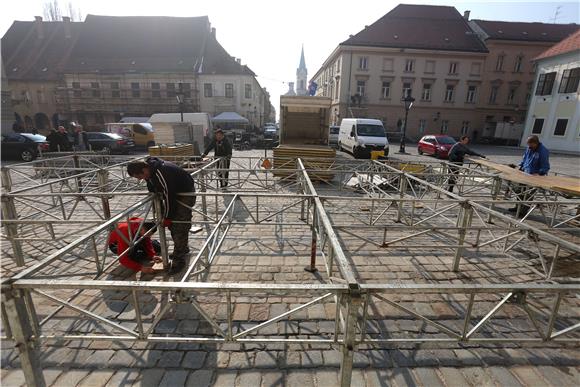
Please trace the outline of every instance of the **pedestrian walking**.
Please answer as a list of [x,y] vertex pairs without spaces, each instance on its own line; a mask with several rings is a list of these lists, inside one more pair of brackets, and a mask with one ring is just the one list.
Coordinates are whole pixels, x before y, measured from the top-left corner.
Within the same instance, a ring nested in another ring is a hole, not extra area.
[[[462,136],[459,142],[455,143],[450,150],[448,157],[450,162],[456,165],[461,166],[463,165],[465,155],[479,156],[480,157],[485,158],[487,157],[474,151],[467,147],[469,140],[469,136]],[[450,173],[448,184],[448,191],[452,193],[455,185],[456,185],[457,177],[459,174],[461,169],[453,165],[449,165],[449,169]]]
[[63,126],[59,126],[58,129],[58,133],[60,137],[58,143],[58,147],[60,152],[66,151],[70,151],[72,147],[70,142],[69,139],[68,134],[66,130]]
[[87,151],[89,147],[87,146],[89,145],[87,133],[84,131],[82,125],[75,125],[75,131],[73,136],[74,140],[74,146],[76,151]]
[[[121,265],[136,272],[140,271],[147,274],[153,274],[162,270],[152,268],[154,264],[163,260],[160,256],[161,248],[160,244],[157,240],[153,240],[150,236],[156,229],[156,223],[144,221],[142,218],[133,217],[127,222],[120,222],[114,230],[109,234],[108,243],[109,250],[115,254],[119,255],[119,261]],[[151,230],[150,235],[144,235]]]
[[49,134],[46,138],[49,144],[49,152],[56,152],[59,150],[60,138],[61,138],[59,134],[55,129],[51,129]]
[[220,181],[220,187],[224,188],[228,186],[229,169],[232,155],[232,146],[229,140],[225,136],[221,128],[218,128],[215,133],[214,139],[210,143],[203,152],[202,157],[206,157],[211,150],[214,150],[214,156],[220,158],[218,165],[219,170],[218,174]]
[[186,255],[190,252],[188,243],[189,231],[191,227],[192,208],[195,204],[196,199],[195,195],[177,196],[181,194],[190,194],[195,192],[194,181],[190,174],[180,167],[170,162],[154,157],[149,157],[144,161],[135,161],[128,164],[127,171],[129,175],[138,179],[146,180],[148,190],[161,196],[163,206],[162,210],[163,216],[162,225],[169,228],[174,245],[173,252],[170,256],[169,274],[177,274],[184,268]]

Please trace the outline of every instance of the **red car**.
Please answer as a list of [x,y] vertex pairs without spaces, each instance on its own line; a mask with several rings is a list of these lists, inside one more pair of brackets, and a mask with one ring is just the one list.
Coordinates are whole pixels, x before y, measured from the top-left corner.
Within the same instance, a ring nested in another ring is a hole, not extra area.
[[422,137],[418,144],[418,152],[420,155],[424,154],[433,155],[438,158],[448,158],[448,153],[451,148],[456,142],[452,137],[445,135],[427,135]]

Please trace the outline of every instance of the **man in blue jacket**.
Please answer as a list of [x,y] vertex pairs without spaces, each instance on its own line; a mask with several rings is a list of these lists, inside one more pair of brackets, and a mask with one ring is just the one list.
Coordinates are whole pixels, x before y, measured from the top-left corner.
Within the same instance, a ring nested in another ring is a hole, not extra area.
[[[528,136],[527,143],[528,147],[525,152],[522,160],[519,165],[519,169],[525,173],[530,175],[543,176],[547,175],[550,169],[549,158],[549,151],[539,140],[538,136],[534,135]],[[522,186],[514,188],[517,200],[522,201],[532,200],[536,190],[533,188]],[[521,204],[509,209],[510,212],[516,212],[516,216],[521,217],[526,215],[529,210],[529,206]],[[515,168],[515,165],[510,165]]]
[[542,176],[547,175],[550,169],[549,158],[549,151],[539,140],[538,136],[533,135],[528,137],[527,142],[528,147],[525,152],[522,160],[519,165],[519,169],[524,172],[531,175],[538,175]]
[[192,195],[184,196],[178,196],[179,193],[195,193],[194,181],[191,175],[180,167],[170,162],[154,157],[149,157],[144,161],[135,161],[128,164],[127,171],[131,177],[146,180],[149,191],[160,195],[163,203],[163,216],[162,225],[169,228],[174,243],[174,247],[170,262],[169,275],[178,274],[185,266],[185,257],[189,253],[188,236],[191,227],[192,209],[195,204],[196,197]]

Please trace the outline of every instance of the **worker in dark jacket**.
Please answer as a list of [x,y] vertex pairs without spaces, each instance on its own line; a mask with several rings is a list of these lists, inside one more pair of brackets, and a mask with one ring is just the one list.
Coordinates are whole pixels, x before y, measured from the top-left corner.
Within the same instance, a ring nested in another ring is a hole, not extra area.
[[[463,165],[465,155],[479,156],[480,157],[485,158],[485,156],[474,151],[467,147],[469,140],[469,136],[462,136],[459,142],[455,143],[450,150],[448,158],[450,162],[459,166]],[[450,173],[448,191],[453,193],[453,189],[456,183],[457,177],[461,169],[450,164],[449,169]]]
[[220,178],[220,187],[223,188],[227,187],[228,183],[230,161],[232,156],[232,146],[228,139],[224,135],[223,131],[219,128],[215,131],[215,137],[210,143],[204,151],[202,158],[207,156],[208,153],[214,148],[214,156],[220,158],[220,161],[218,165],[219,170],[218,175]]
[[61,137],[59,133],[54,129],[51,129],[50,133],[49,134],[46,138],[49,144],[49,151],[52,152],[56,152],[59,150],[59,146],[61,142]]
[[144,161],[137,161],[129,163],[127,169],[128,174],[133,177],[146,180],[149,191],[160,195],[163,203],[163,216],[162,225],[169,228],[174,244],[174,250],[170,256],[169,269],[169,274],[175,274],[181,271],[185,265],[185,258],[189,251],[188,238],[191,225],[192,209],[195,204],[196,199],[194,195],[182,196],[177,194],[184,193],[189,194],[195,192],[194,181],[190,174],[180,167],[170,162],[154,157],[149,157]]

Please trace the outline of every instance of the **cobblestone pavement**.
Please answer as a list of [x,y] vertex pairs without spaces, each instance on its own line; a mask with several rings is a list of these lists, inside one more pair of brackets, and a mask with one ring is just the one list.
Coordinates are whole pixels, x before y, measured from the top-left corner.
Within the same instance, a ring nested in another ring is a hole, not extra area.
[[[168,342],[148,343],[136,340],[79,340],[47,341],[40,349],[45,378],[48,386],[110,386],[127,385],[150,386],[337,386],[341,356],[338,345],[324,343],[244,344],[207,344]],[[407,343],[391,344],[380,347],[361,345],[354,356],[353,386],[575,386],[580,384],[580,352],[574,342],[517,344],[508,341],[504,344],[440,343],[419,345]],[[340,230],[337,234],[360,283],[438,284],[547,283],[532,268],[540,263],[506,259],[490,249],[469,253],[462,262],[461,272],[451,271],[453,251],[431,248],[429,236],[414,242],[417,246],[383,250]],[[339,273],[329,277],[323,269],[314,274],[303,271],[310,259],[312,237],[310,227],[299,222],[299,206],[272,217],[272,224],[232,226],[207,275],[206,281],[269,284],[317,284],[340,283]],[[329,300],[298,311],[288,318],[258,330],[256,337],[325,339],[331,337],[335,328],[336,304]],[[233,334],[243,331],[311,300],[307,294],[234,293]],[[371,304],[365,330],[370,338],[446,337],[439,330],[376,298]],[[451,295],[399,294],[391,299],[444,326],[460,330],[467,296],[463,294]],[[125,328],[136,329],[135,310],[130,292],[89,290],[74,299],[74,304],[117,322]],[[158,338],[168,335],[184,337],[191,335],[214,337],[214,330],[196,310],[187,303],[173,305],[153,331]],[[481,337],[534,334],[534,325],[516,305],[506,304],[481,331]],[[64,308],[42,327],[46,332],[57,335],[67,332],[84,335],[108,332],[108,327]],[[42,275],[73,279],[90,278],[95,274],[89,246],[83,246],[44,271]],[[24,384],[19,358],[11,342],[3,340],[1,352],[1,381],[3,386],[19,386]],[[227,306],[223,293],[205,292],[195,297],[205,312],[217,320],[223,330],[227,329]],[[168,300],[161,292],[147,291],[138,295],[145,328]],[[359,204],[337,202],[336,207],[328,206],[330,220],[335,223],[355,222],[367,213]],[[563,299],[560,318],[555,324],[559,330],[580,317],[580,298]],[[61,241],[26,245],[27,265],[67,244]],[[503,294],[481,294],[474,308],[474,317],[483,317]],[[4,277],[19,270],[10,259],[10,246],[2,243],[2,268]],[[34,296],[37,313],[43,317],[55,310],[56,304]],[[209,200],[210,216],[220,214],[231,199]],[[126,272],[114,267],[102,276],[108,280],[129,280]],[[135,195],[112,201],[114,214],[137,200]],[[559,279],[577,277],[578,261],[570,261],[570,267],[556,275]],[[247,208],[239,207],[233,217],[239,221],[248,220],[253,207],[247,200]],[[207,235],[203,232],[191,236],[190,245],[195,253]],[[260,203],[271,213],[293,200]],[[85,232],[68,226],[56,230],[57,235],[69,232],[71,237]],[[48,293],[64,299],[73,295],[73,291],[55,290]],[[551,305],[552,298],[539,294],[535,302]],[[162,281],[172,278],[144,276],[141,280]],[[88,217],[91,209],[86,208],[77,215]],[[364,234],[370,241],[383,236]],[[243,154],[262,156],[261,150]],[[201,221],[201,215],[195,214],[194,223]],[[280,226],[283,221],[294,225]]]

